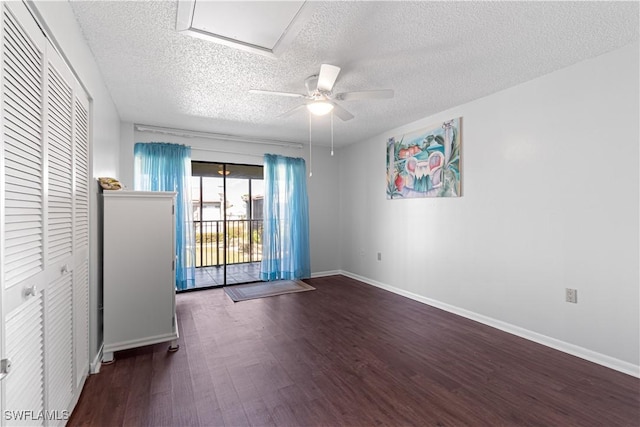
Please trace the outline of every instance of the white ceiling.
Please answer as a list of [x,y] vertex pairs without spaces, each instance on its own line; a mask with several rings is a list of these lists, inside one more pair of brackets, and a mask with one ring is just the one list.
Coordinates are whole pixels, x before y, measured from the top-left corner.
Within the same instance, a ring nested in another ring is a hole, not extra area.
[[[329,63],[342,68],[333,92],[389,88],[395,91],[395,99],[341,102],[356,118],[348,122],[335,121],[335,144],[339,146],[362,140],[390,129],[487,95],[615,49],[639,39],[639,2],[344,2],[340,1],[320,2],[311,17],[285,51],[276,59],[181,34],[175,31],[177,1],[72,1],[72,7],[122,119],[129,122],[192,130],[302,142],[309,140],[308,117],[304,110],[285,119],[276,117],[299,104],[301,100],[248,93],[249,88],[304,93],[304,79],[319,71],[320,64]],[[328,117],[314,118],[314,144],[329,144]]]

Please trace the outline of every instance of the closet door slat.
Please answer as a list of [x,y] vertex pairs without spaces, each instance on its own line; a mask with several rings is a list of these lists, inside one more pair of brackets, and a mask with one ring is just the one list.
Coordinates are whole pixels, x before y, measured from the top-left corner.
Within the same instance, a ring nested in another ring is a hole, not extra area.
[[66,274],[55,281],[48,286],[46,307],[47,311],[47,322],[46,326],[47,348],[46,355],[47,369],[48,408],[52,409],[65,410],[71,401],[73,394],[73,344],[72,340],[73,326],[72,274]]
[[[44,350],[43,319],[43,302],[42,293],[17,308],[6,316],[6,339],[7,355],[10,360],[18,362],[13,364],[11,373],[5,379],[6,409],[14,411],[36,411],[44,410],[44,366],[42,354]],[[42,425],[42,420],[39,424],[35,420],[25,420],[25,425]]]
[[[43,167],[43,126],[42,111],[43,101],[42,78],[44,53],[30,38],[8,9],[3,8],[3,112],[5,200],[5,217],[17,217],[26,206],[32,213],[32,221],[20,223],[5,233],[4,287],[8,289],[25,279],[42,271],[44,267],[44,207],[42,173]],[[25,244],[29,245],[29,256],[19,256]]]
[[47,146],[49,173],[48,188],[48,225],[47,259],[49,264],[57,263],[72,255],[73,239],[73,204],[72,159],[72,87],[56,69],[54,64],[49,63],[47,67],[47,82],[48,86],[47,97]]

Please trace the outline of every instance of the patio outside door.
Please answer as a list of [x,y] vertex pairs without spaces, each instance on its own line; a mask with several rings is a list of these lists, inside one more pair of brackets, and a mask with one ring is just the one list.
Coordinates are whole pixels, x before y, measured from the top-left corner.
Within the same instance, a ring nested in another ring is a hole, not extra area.
[[201,288],[259,281],[260,263],[262,256],[262,222],[264,190],[262,166],[218,163],[192,162],[192,193],[194,224],[194,232],[196,240],[196,287]]

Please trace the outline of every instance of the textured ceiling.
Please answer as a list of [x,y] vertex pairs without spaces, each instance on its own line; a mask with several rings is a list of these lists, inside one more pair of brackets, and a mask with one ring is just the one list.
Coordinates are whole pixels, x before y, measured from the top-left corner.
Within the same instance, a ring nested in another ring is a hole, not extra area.
[[[333,92],[389,88],[395,91],[394,99],[341,102],[343,106],[355,115],[355,119],[345,122],[335,120],[335,144],[339,146],[355,142],[410,122],[532,79],[638,40],[639,2],[356,2],[321,2],[312,16],[281,56],[274,59],[175,32],[177,1],[72,1],[71,6],[102,73],[122,120],[148,125],[304,142],[309,138],[309,118],[303,110],[287,118],[276,117],[301,103],[299,99],[250,94],[249,88],[304,93],[304,78],[318,73],[320,64],[329,63],[342,68]],[[314,118],[314,144],[329,144],[328,117]]]

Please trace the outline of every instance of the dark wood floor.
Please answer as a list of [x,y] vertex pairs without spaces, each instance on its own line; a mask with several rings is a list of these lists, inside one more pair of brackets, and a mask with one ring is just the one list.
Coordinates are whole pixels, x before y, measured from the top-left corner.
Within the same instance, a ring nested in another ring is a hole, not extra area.
[[236,303],[232,302],[221,288],[177,295],[181,349],[175,353],[167,353],[165,344],[116,353],[116,363],[102,367],[100,374],[90,376],[68,425],[115,426],[248,426],[378,426],[640,426],[640,380],[342,276],[307,280],[318,290]]

